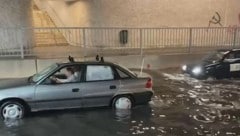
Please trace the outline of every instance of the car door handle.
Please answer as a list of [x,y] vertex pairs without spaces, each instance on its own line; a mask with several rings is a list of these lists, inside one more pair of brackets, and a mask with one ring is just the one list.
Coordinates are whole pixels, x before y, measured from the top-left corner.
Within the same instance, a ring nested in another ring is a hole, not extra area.
[[111,85],[110,88],[111,89],[116,89],[116,86],[115,85]]
[[79,92],[80,89],[79,88],[76,88],[72,89],[72,92]]

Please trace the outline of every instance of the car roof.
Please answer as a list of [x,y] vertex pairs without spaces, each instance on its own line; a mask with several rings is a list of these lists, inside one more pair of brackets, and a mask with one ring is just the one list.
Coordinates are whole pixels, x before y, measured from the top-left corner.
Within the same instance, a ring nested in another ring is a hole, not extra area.
[[116,65],[116,64],[111,62],[107,62],[103,61],[105,62],[99,61],[84,61],[80,62],[79,60],[79,62],[77,61],[75,62],[69,62],[57,63],[57,64],[62,66],[67,65],[74,65],[83,64],[92,65],[90,64],[95,65]]
[[215,51],[219,52],[225,52],[233,50],[231,49],[219,49]]
[[232,49],[232,51],[240,51],[240,49]]
[[235,51],[240,51],[240,49],[236,49],[238,48],[234,49],[219,49],[215,51],[220,52]]

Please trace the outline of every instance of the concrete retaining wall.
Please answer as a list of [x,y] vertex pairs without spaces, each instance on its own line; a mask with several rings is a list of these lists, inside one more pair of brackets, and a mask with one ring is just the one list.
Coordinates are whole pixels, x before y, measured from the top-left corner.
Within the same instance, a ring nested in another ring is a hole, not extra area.
[[[203,55],[204,54],[177,54],[175,55],[161,55],[159,56],[153,55],[141,57],[142,56],[125,56],[109,57],[105,57],[105,61],[107,61],[114,62],[129,68],[141,68],[143,62],[143,67],[145,69],[149,68],[150,69],[159,69],[171,67],[176,67],[182,65],[182,64],[192,62],[200,59]],[[39,59],[37,60],[33,59],[19,60],[15,59],[17,60],[0,60],[0,78],[1,78],[24,77],[32,75],[38,71],[39,71],[56,62],[66,62],[69,60],[65,59]],[[78,58],[77,61],[83,61],[83,59]],[[87,60],[94,60],[94,58],[87,58]]]
[[30,45],[31,45],[32,41],[32,31],[31,31],[20,29],[17,30],[13,28],[17,28],[32,27],[32,23],[31,0],[0,0],[0,41],[1,49],[20,49],[21,45],[26,47]]
[[[56,0],[53,1],[42,1],[43,5],[45,5],[46,9],[50,14],[54,21],[61,26],[75,26],[114,27],[118,26],[119,27],[167,27],[206,27],[210,25],[215,27],[222,26],[236,25],[240,25],[238,20],[238,16],[240,12],[240,0],[76,0],[72,1]],[[54,14],[48,10],[48,6],[54,11]],[[208,23],[212,22],[211,24]]]
[[0,60],[0,78],[6,78],[19,77],[23,77],[31,75],[35,73],[36,73],[36,71],[35,60]]

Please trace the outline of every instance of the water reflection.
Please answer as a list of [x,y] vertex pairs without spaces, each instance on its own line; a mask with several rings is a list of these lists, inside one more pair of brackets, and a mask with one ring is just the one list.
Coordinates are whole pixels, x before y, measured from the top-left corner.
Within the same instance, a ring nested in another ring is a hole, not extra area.
[[12,128],[21,126],[22,124],[23,126],[23,122],[24,123],[22,119],[6,119],[2,122],[4,122],[4,126],[8,128]]
[[0,135],[3,136],[18,136],[17,132],[17,128],[23,125],[23,120],[17,119],[13,120],[15,119],[9,119],[5,120],[1,120],[2,122],[0,124]]
[[131,117],[131,110],[127,109],[116,109],[115,112],[115,117],[118,121],[122,121],[128,119],[132,118]]
[[33,136],[31,135],[38,136],[48,135],[55,136],[65,136],[71,134],[71,136],[88,135],[99,135],[110,136],[117,135],[122,136],[127,135],[125,136],[131,135],[129,128],[133,127],[132,121],[135,120],[139,122],[144,120],[145,123],[151,122],[151,114],[152,108],[148,105],[144,105],[142,106],[138,106],[130,110],[114,110],[110,108],[100,108],[84,109],[80,109],[57,111],[48,111],[33,113],[28,117],[21,120],[7,120],[0,122],[0,136]]

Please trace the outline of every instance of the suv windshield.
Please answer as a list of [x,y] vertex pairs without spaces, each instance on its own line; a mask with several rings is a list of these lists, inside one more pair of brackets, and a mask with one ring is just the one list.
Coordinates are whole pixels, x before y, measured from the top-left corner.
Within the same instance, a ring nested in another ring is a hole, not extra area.
[[222,59],[226,53],[227,52],[220,51],[216,51],[212,53],[203,59],[204,61],[213,62],[214,61],[218,61]]
[[54,64],[50,66],[41,71],[33,76],[32,79],[33,82],[37,82],[41,79],[46,75],[50,73],[52,71],[58,67],[58,65],[56,64]]

